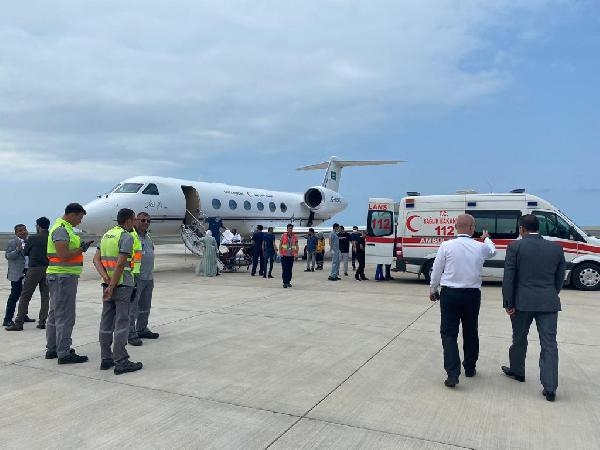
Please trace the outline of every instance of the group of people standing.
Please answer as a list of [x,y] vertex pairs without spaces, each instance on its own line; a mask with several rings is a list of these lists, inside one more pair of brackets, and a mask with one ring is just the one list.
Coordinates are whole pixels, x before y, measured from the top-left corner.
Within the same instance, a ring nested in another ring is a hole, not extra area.
[[[27,315],[28,306],[35,288],[39,287],[42,302],[37,328],[46,330],[46,359],[57,359],[58,364],[72,364],[88,362],[88,356],[78,355],[72,347],[72,333],[76,318],[76,298],[79,278],[83,270],[84,254],[94,241],[83,241],[74,230],[81,222],[87,211],[78,203],[71,203],[66,206],[63,216],[57,219],[51,227],[49,219],[42,217],[36,221],[37,235],[28,237],[25,225],[15,225],[15,238],[9,242],[5,254],[9,264],[8,277],[11,282],[11,290],[3,323],[7,331],[22,331],[24,322],[34,322]],[[157,339],[160,335],[148,329],[153,289],[154,245],[148,233],[151,217],[143,211],[136,216],[133,210],[124,208],[117,213],[117,225],[106,232],[101,239],[93,260],[96,269],[102,280],[102,310],[100,322],[99,337],[102,360],[100,366],[101,371],[113,368],[116,375],[142,369],[142,363],[131,362],[125,346],[129,343],[134,346],[143,345],[142,339]],[[16,320],[12,320],[17,300],[19,306]]]
[[[512,344],[509,350],[509,366],[501,366],[502,373],[520,382],[525,382],[525,358],[528,344],[527,337],[531,324],[535,319],[540,339],[541,351],[539,360],[540,378],[545,399],[554,402],[558,385],[558,350],[556,338],[558,313],[561,309],[559,294],[565,279],[565,259],[563,249],[557,244],[542,238],[539,232],[539,220],[534,214],[521,216],[519,224],[520,239],[509,244],[506,253],[502,291],[504,307],[511,321],[512,329]],[[435,258],[431,275],[429,299],[433,301],[440,300],[441,320],[440,331],[442,343],[444,366],[447,376],[443,384],[453,389],[459,382],[461,363],[457,340],[460,324],[462,324],[463,344],[463,369],[466,377],[475,377],[479,352],[478,321],[481,300],[481,283],[482,269],[485,261],[496,254],[496,248],[487,231],[483,231],[483,243],[471,238],[475,230],[475,219],[470,215],[464,214],[457,217],[455,225],[458,237],[441,243]]]

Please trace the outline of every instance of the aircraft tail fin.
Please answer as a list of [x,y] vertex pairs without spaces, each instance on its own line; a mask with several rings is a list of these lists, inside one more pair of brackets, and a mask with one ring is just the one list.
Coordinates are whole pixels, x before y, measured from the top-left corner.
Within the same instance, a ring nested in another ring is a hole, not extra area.
[[406,161],[398,160],[341,160],[334,156],[332,156],[329,161],[297,168],[296,170],[312,170],[327,169],[325,175],[322,186],[333,191],[338,192],[342,169],[343,167],[356,166],[369,166],[394,164]]

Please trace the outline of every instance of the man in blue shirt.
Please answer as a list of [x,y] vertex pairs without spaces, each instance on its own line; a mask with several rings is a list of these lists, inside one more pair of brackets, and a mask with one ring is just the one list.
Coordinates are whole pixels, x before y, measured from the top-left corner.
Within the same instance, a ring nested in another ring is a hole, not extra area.
[[257,264],[259,267],[259,275],[264,275],[263,246],[263,226],[259,224],[256,229],[252,237],[253,244],[253,260],[252,267],[251,276],[255,276],[256,272]]
[[267,262],[269,263],[268,278],[274,278],[272,275],[272,271],[276,252],[275,241],[275,236],[273,232],[273,227],[268,227],[267,233],[263,233],[263,278],[267,278]]
[[305,272],[314,272],[316,264],[316,254],[318,238],[316,236],[313,228],[309,228],[308,235],[306,239],[307,255],[307,267]]

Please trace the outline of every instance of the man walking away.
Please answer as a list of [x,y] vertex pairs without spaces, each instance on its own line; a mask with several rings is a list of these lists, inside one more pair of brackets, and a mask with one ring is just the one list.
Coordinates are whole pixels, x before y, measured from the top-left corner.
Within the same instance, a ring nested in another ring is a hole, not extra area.
[[[464,214],[457,217],[455,225],[458,234],[456,239],[443,242],[439,248],[433,266],[430,285],[430,300],[435,301],[440,297],[441,322],[440,331],[444,357],[444,367],[448,375],[444,384],[448,387],[454,387],[458,384],[461,371],[460,366],[460,358],[457,341],[460,323],[462,322],[465,377],[475,377],[479,350],[478,327],[478,318],[481,300],[481,277],[484,261],[496,255],[496,249],[486,230],[482,233],[483,244],[471,238],[475,230],[475,219],[470,215]],[[441,293],[436,291],[441,285]]]
[[26,270],[26,261],[24,253],[25,241],[27,239],[28,233],[26,226],[23,224],[16,224],[14,228],[15,237],[8,242],[5,252],[5,257],[8,261],[8,267],[7,278],[11,283],[11,291],[7,300],[5,314],[3,322],[3,327],[12,327],[14,324],[13,319],[16,306],[22,291],[24,274]]
[[314,272],[316,264],[316,255],[318,239],[315,233],[313,228],[309,228],[308,235],[306,240],[307,258],[307,266],[305,272]]
[[130,361],[126,348],[129,330],[129,310],[134,283],[132,272],[133,264],[133,237],[130,233],[133,228],[135,217],[134,211],[123,207],[117,214],[117,226],[108,230],[103,236],[93,260],[95,268],[100,275],[103,283],[102,310],[99,334],[102,361],[100,366],[100,370],[107,370],[114,366],[115,375],[136,371],[142,369],[142,363]]
[[286,233],[282,235],[279,248],[281,259],[283,288],[291,287],[292,272],[294,260],[298,254],[298,238],[293,232],[293,224],[288,224]]
[[86,211],[79,203],[71,203],[66,206],[64,215],[56,220],[50,229],[47,247],[47,255],[49,263],[47,270],[47,280],[49,289],[50,301],[49,311],[46,326],[47,349],[45,359],[51,359],[58,358],[58,364],[86,363],[89,357],[82,355],[77,355],[71,347],[72,341],[71,336],[76,316],[76,297],[79,277],[83,267],[83,256],[93,241],[83,241],[74,233],[73,228],[80,224]]
[[[263,239],[263,256],[264,260],[263,269],[263,278],[273,278],[272,273],[273,266],[277,249],[275,243],[275,236],[273,232],[273,227],[268,227],[267,233],[264,234]],[[267,262],[269,264],[268,275],[267,272]]]
[[23,288],[19,299],[18,310],[14,325],[7,327],[7,331],[22,331],[24,323],[28,320],[27,312],[32,296],[37,286],[39,288],[41,300],[37,329],[44,329],[48,313],[49,303],[49,295],[48,286],[46,278],[46,272],[48,264],[47,253],[48,230],[50,223],[49,219],[45,217],[41,217],[36,220],[36,225],[37,235],[29,236],[23,252],[29,259],[28,264],[28,269],[23,282]]
[[362,231],[361,235],[359,237],[355,242],[356,258],[358,262],[358,268],[355,273],[355,280],[368,280],[364,272],[365,267],[366,247],[366,240],[365,240],[367,233],[366,231]]
[[129,343],[131,344],[132,340],[147,339],[157,339],[159,334],[149,330],[148,325],[153,293],[154,244],[148,233],[148,229],[151,222],[150,215],[144,211],[137,214],[132,235],[136,235],[141,248],[140,252],[139,269],[134,275],[135,287],[134,300],[130,306],[130,320]]
[[504,307],[511,320],[512,328],[512,344],[509,350],[510,367],[502,366],[502,372],[520,382],[525,382],[525,360],[528,342],[527,338],[531,323],[535,319],[541,347],[541,351],[539,359],[540,379],[543,389],[542,393],[548,401],[554,401],[558,382],[558,350],[556,341],[558,312],[561,308],[559,293],[565,280],[565,261],[563,249],[555,243],[546,240],[538,233],[539,223],[537,216],[530,214],[521,217],[519,231],[523,239],[512,242],[507,249],[502,290]]
[[253,260],[252,265],[251,276],[256,276],[257,265],[259,269],[259,275],[264,275],[264,270],[263,245],[263,241],[264,235],[263,230],[263,226],[259,224],[256,229],[252,236],[253,248]]
[[340,253],[338,232],[339,230],[339,223],[334,223],[330,234],[329,243],[331,252],[332,260],[332,265],[330,275],[327,280],[334,281],[340,280],[339,275],[339,269]]
[[344,227],[340,225],[339,239],[340,259],[340,263],[343,264],[344,275],[348,277],[348,268],[350,253],[350,244],[351,246],[350,239],[351,237],[349,233],[345,231]]

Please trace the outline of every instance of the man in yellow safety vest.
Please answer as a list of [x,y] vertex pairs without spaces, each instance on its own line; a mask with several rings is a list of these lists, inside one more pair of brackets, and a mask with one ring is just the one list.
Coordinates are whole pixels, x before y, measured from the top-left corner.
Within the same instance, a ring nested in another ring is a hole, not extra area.
[[123,208],[118,211],[117,218],[117,226],[108,230],[103,236],[93,260],[96,269],[102,278],[103,294],[103,305],[100,325],[99,338],[102,360],[100,366],[100,370],[107,370],[113,367],[115,375],[136,371],[142,369],[142,362],[131,362],[126,349],[129,327],[129,310],[134,281],[132,273],[133,263],[133,238],[130,233],[133,228],[135,213],[131,209]]
[[80,237],[74,233],[73,228],[80,224],[87,211],[78,203],[71,203],[66,206],[64,215],[57,219],[49,231],[47,246],[48,267],[46,272],[50,298],[49,312],[46,323],[46,359],[53,359],[58,358],[58,364],[64,364],[83,363],[88,361],[88,357],[83,355],[77,355],[71,347],[72,341],[71,336],[76,317],[75,306],[78,282],[83,266],[83,254],[89,247],[93,241],[82,242]]

